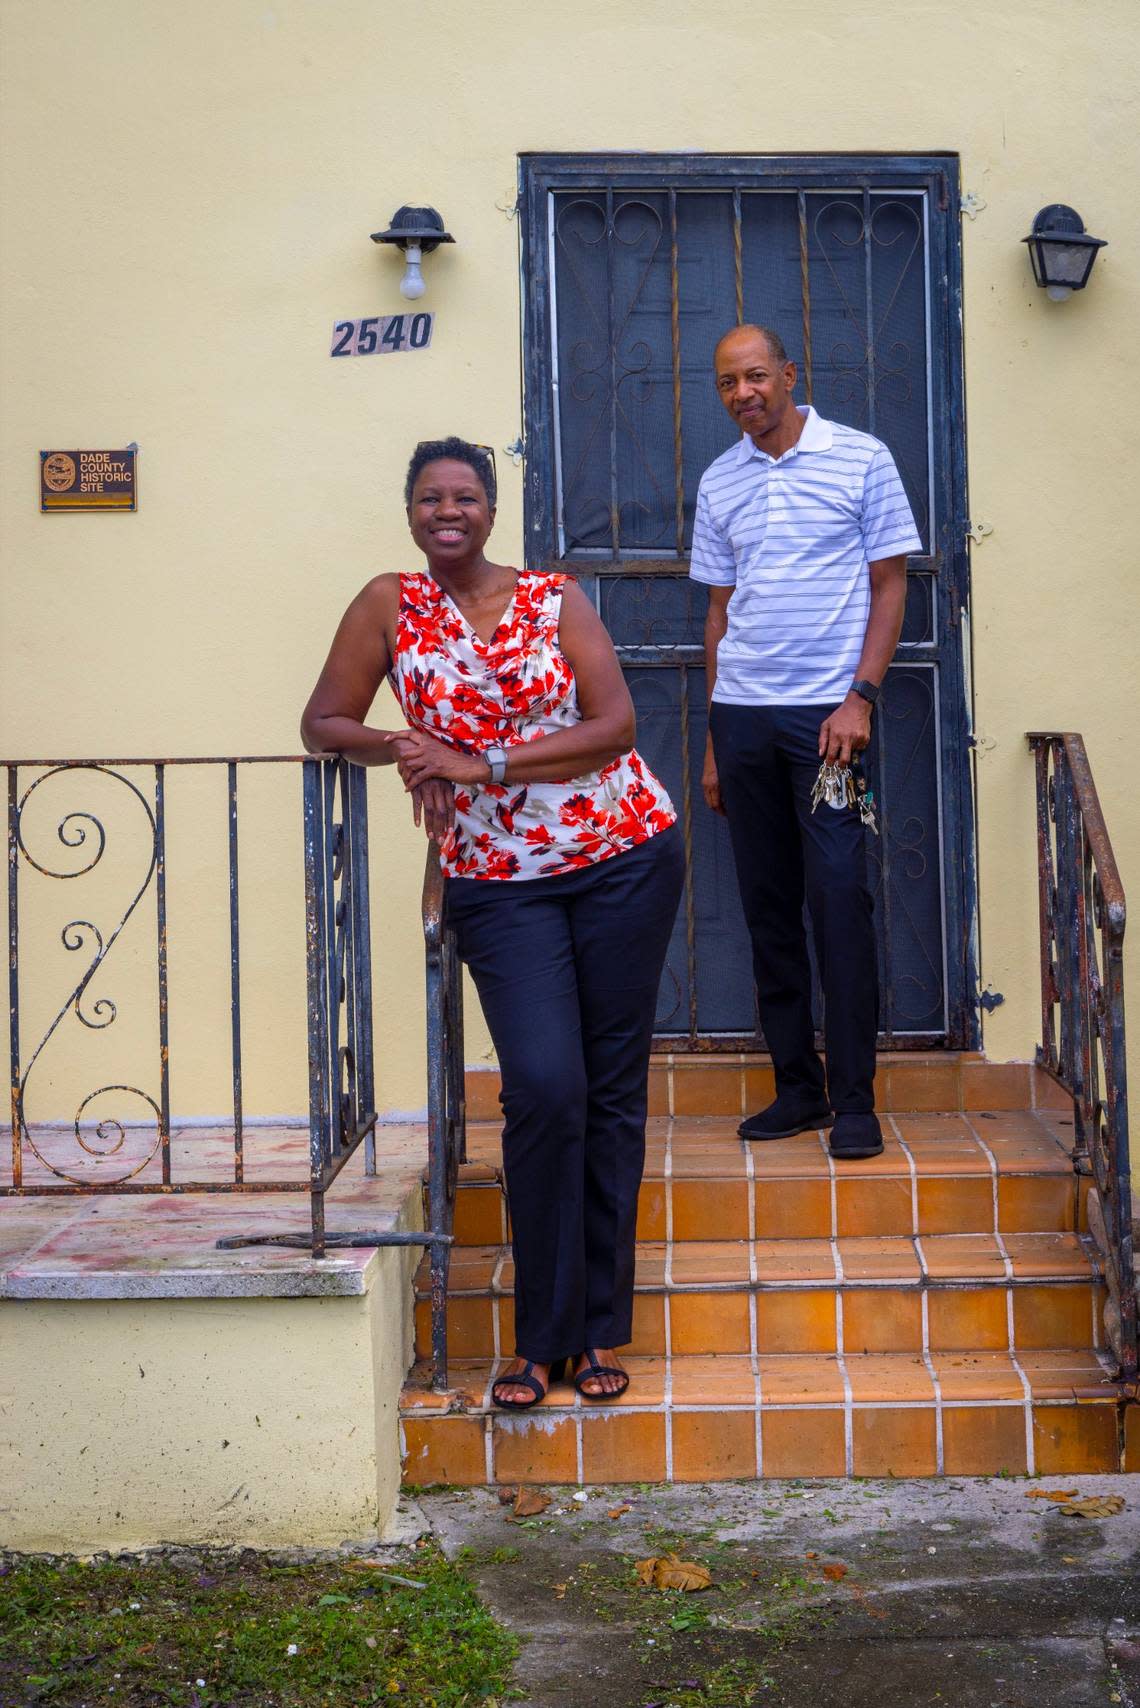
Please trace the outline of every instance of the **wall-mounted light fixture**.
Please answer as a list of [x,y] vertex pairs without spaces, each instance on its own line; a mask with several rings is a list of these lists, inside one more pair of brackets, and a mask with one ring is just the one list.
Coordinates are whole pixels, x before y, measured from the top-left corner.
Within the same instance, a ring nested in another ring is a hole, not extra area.
[[1099,248],[1106,246],[1106,241],[1089,235],[1079,214],[1066,204],[1052,204],[1039,211],[1034,220],[1031,234],[1022,241],[1028,244],[1036,283],[1055,301],[1064,301],[1075,290],[1083,289],[1087,283]]
[[388,230],[371,234],[373,242],[397,245],[404,254],[406,266],[399,288],[404,298],[414,300],[423,296],[426,288],[420,268],[422,257],[434,251],[441,242],[454,243],[454,238],[445,230],[443,219],[434,208],[401,206],[393,216]]

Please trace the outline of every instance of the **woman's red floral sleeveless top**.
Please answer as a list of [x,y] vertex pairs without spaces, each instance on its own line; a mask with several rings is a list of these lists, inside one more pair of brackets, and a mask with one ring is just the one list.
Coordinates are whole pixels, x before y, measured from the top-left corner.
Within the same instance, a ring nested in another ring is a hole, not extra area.
[[[400,608],[392,682],[409,724],[467,752],[480,752],[490,746],[511,747],[563,729],[580,720],[574,675],[561,650],[558,633],[564,575],[518,572],[514,595],[489,642],[483,642],[429,573],[400,575]],[[456,825],[441,851],[441,865],[447,876],[499,880],[522,880],[566,873],[630,849],[673,824],[676,816],[667,793],[633,749],[597,771],[570,781],[456,786]]]

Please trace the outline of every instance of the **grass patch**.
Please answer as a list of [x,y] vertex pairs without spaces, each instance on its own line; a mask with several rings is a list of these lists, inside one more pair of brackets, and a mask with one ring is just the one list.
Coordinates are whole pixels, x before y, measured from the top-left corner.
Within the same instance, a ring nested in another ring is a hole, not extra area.
[[255,1555],[196,1555],[190,1565],[160,1557],[79,1564],[14,1558],[0,1567],[0,1701],[4,1708],[49,1704],[56,1708],[359,1708],[402,1701],[420,1708],[484,1708],[516,1698],[509,1682],[518,1644],[490,1615],[462,1570],[450,1564],[433,1544],[422,1544],[391,1569],[426,1586],[416,1590],[385,1580],[380,1571],[352,1570],[345,1563],[273,1564]]

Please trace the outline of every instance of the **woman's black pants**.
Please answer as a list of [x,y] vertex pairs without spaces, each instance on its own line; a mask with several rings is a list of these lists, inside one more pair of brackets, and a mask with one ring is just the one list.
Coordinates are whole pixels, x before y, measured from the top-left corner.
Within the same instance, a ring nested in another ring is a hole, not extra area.
[[[813,814],[810,797],[819,767],[819,728],[836,704],[742,706],[712,702],[710,728],[745,918],[750,931],[759,1017],[774,1066],[777,1090],[828,1099],[835,1112],[873,1111],[879,991],[872,897],[867,883],[865,833],[857,809],[832,809],[822,802]],[[824,996],[827,1080],[815,1048],[810,967],[803,918],[806,895]]]
[[629,850],[568,874],[522,881],[450,879],[447,886],[447,918],[456,931],[459,954],[471,971],[500,1063],[504,1120],[503,1155],[515,1261],[516,1353],[543,1364],[591,1347],[619,1347],[631,1339],[637,1203],[644,1163],[648,1062],[659,981],[683,883],[683,849],[676,825]]

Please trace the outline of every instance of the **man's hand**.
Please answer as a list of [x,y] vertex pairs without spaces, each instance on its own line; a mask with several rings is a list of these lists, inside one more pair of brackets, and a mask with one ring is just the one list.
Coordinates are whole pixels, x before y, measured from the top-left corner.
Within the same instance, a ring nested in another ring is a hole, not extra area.
[[454,825],[455,816],[454,789],[453,784],[437,779],[432,779],[413,788],[412,799],[414,822],[418,827],[422,820],[428,838],[441,847]]
[[819,739],[819,754],[824,763],[847,765],[868,747],[870,741],[872,708],[869,702],[853,692],[849,692],[842,704],[821,725]]
[[713,810],[723,815],[725,811],[720,789],[719,780],[711,738],[707,743],[701,779],[701,785],[706,803]]

